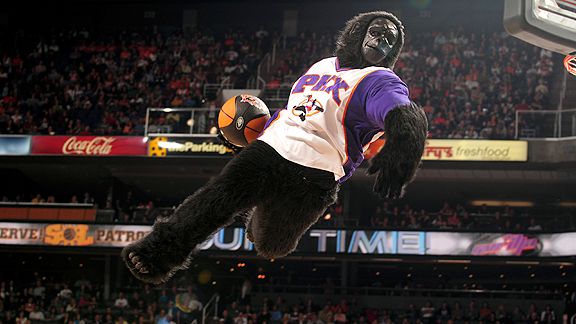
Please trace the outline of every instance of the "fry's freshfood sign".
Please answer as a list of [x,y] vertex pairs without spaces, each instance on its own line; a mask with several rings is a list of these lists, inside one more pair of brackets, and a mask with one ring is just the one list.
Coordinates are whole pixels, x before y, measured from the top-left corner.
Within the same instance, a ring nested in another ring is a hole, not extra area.
[[422,160],[470,161],[527,161],[528,155],[528,145],[526,141],[511,141],[489,140],[440,140],[432,139],[427,141]]
[[147,139],[143,137],[128,136],[124,137],[108,136],[33,136],[31,146],[31,154],[38,155],[66,155],[89,156],[146,156],[147,150]]
[[[460,140],[448,139],[444,140],[436,139],[427,140],[423,155],[423,160],[448,161],[474,161],[523,162],[528,161],[528,143],[524,141],[479,140]],[[384,140],[380,139],[371,144],[364,153],[366,159],[370,159],[378,153],[385,144]]]

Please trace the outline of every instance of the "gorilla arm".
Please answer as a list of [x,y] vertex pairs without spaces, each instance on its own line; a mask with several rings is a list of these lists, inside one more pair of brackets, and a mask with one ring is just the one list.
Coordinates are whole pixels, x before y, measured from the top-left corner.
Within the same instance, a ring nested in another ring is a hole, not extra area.
[[410,104],[398,106],[386,114],[384,123],[385,127],[386,141],[385,145],[379,153],[372,159],[368,170],[368,174],[377,174],[373,189],[377,193],[384,198],[399,198],[403,196],[405,186],[412,181],[419,165],[423,154],[428,128],[426,116],[422,109],[415,102],[410,102]]

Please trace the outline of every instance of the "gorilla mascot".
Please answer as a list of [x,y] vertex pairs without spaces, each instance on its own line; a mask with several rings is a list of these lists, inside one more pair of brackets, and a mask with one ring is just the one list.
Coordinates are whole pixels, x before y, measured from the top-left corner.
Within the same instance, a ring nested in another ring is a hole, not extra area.
[[335,56],[315,63],[293,86],[286,109],[279,110],[269,121],[259,138],[241,151],[227,164],[220,174],[190,196],[167,218],[156,221],[150,234],[124,248],[122,256],[130,271],[140,280],[157,284],[167,281],[175,272],[188,266],[190,257],[196,248],[219,229],[232,223],[235,216],[242,216],[246,222],[247,236],[260,256],[271,259],[285,256],[293,251],[301,237],[323,214],[328,207],[335,202],[340,184],[350,176],[363,160],[363,152],[369,144],[385,133],[386,145],[370,162],[367,174],[377,174],[373,190],[384,198],[400,198],[403,194],[404,188],[413,178],[420,163],[427,135],[427,119],[421,108],[409,100],[408,87],[392,70],[404,44],[403,24],[389,12],[380,11],[361,14],[348,21],[337,41]]

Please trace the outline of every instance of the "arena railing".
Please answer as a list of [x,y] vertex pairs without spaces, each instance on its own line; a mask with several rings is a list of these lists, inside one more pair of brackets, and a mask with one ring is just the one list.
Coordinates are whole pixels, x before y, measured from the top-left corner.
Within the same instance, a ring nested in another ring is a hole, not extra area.
[[553,138],[576,137],[576,109],[564,109],[562,110],[520,110],[516,111],[515,126],[515,139],[528,138]]
[[194,135],[197,136],[207,136],[214,137],[217,133],[216,125],[219,109],[219,107],[207,108],[180,108],[165,107],[161,108],[147,108],[145,124],[145,136],[169,136],[173,137]]
[[[202,108],[149,107],[146,112],[144,135],[155,137],[163,136],[172,137],[185,137],[193,135],[197,137],[214,137],[218,134],[217,124],[217,120],[220,107]],[[276,109],[269,107],[272,115]]]
[[[563,294],[556,291],[550,291],[532,290],[534,291],[502,289],[504,290],[488,289],[464,289],[400,288],[376,287],[340,287],[336,286],[329,289],[332,294],[337,295],[365,296],[376,295],[396,296],[400,297],[415,296],[436,297],[434,298],[447,297],[490,298],[506,298],[527,299],[562,300]],[[252,289],[253,293],[265,294],[276,293],[287,294],[315,294],[322,295],[326,294],[327,287],[321,286],[299,285],[254,285]]]

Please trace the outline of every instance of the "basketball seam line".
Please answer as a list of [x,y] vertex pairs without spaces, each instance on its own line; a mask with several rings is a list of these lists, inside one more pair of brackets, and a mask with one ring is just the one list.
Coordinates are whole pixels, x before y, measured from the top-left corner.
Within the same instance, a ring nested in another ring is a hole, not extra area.
[[260,133],[260,132],[248,126],[245,126],[245,128],[249,129],[255,132]]
[[222,109],[222,113],[223,113],[227,116],[233,120],[235,119],[229,115],[223,110]]

